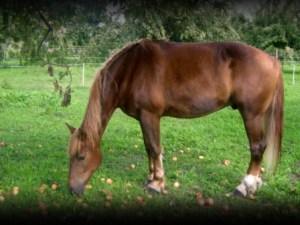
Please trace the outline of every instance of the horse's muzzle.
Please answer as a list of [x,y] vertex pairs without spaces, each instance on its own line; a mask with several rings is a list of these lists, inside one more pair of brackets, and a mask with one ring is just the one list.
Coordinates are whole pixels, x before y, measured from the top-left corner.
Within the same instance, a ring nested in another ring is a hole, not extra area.
[[81,182],[77,182],[73,183],[69,183],[69,192],[73,195],[79,195],[83,194],[83,193],[85,189],[85,184]]

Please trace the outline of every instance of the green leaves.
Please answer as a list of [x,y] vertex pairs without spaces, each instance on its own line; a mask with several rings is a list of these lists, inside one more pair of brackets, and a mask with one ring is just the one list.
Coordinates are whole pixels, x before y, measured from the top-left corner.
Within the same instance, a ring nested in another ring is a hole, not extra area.
[[112,50],[120,48],[129,42],[142,38],[165,39],[175,41],[212,41],[227,40],[242,41],[267,50],[278,48],[284,49],[288,47],[295,49],[300,49],[300,37],[296,34],[300,32],[299,2],[291,0],[287,1],[267,0],[254,4],[249,1],[247,5],[249,11],[239,13],[236,7],[236,0],[226,1],[198,1],[192,0],[180,1],[135,1],[131,0],[121,1],[96,1],[81,3],[69,1],[57,2],[46,1],[36,2],[35,8],[21,4],[19,7],[10,4],[0,9],[0,42],[4,52],[11,51],[7,46],[12,46],[18,57],[29,63],[37,63],[35,47],[42,39],[48,28],[39,17],[37,11],[40,10],[51,25],[53,30],[43,45],[40,52],[48,63],[72,63],[96,61],[107,57]]
[[295,1],[285,1],[269,0],[267,1],[262,1],[259,9],[254,13],[253,12],[252,18],[245,20],[239,20],[236,26],[240,24],[240,32],[244,41],[255,46],[263,49],[268,51],[273,50],[276,48],[283,49],[290,47],[295,49],[299,49],[300,45],[296,43],[300,42],[299,34],[296,38],[296,34],[300,32],[299,24],[295,21],[298,21],[300,16],[296,11],[299,10],[299,2]]

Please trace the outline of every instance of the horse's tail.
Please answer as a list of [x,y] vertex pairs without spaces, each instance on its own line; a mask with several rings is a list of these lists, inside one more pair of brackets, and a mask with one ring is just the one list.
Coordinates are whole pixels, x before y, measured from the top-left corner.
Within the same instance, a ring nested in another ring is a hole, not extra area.
[[266,157],[266,170],[271,173],[274,173],[277,167],[280,158],[281,152],[281,147],[283,128],[283,118],[284,98],[283,93],[284,95],[283,81],[282,74],[280,71],[279,81],[275,90],[273,98],[269,106],[265,115],[265,121],[266,147],[265,155]]

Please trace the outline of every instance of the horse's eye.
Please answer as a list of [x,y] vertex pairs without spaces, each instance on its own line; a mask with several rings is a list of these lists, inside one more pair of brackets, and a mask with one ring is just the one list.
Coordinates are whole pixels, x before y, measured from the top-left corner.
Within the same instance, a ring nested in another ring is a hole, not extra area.
[[78,155],[78,160],[80,160],[80,161],[85,159],[85,154],[84,156],[80,155]]
[[77,159],[80,161],[84,160],[86,156],[86,154],[82,154],[82,152],[77,152]]

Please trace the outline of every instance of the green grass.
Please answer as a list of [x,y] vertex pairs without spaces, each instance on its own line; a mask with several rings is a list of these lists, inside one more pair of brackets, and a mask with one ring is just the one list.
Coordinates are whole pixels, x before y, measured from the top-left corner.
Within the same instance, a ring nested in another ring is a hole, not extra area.
[[[237,216],[243,218],[250,214],[253,219],[262,219],[271,215],[274,220],[285,216],[291,218],[297,217],[300,209],[300,166],[300,140],[299,136],[300,120],[298,113],[300,109],[300,80],[298,72],[295,85],[292,84],[292,76],[290,67],[284,66],[285,92],[285,119],[282,158],[275,176],[263,175],[264,185],[257,193],[255,200],[231,198],[225,196],[234,189],[246,173],[250,157],[248,142],[240,115],[237,111],[227,108],[205,117],[193,119],[162,118],[161,123],[162,144],[164,149],[164,163],[166,174],[166,183],[169,191],[169,195],[157,195],[150,199],[144,189],[144,184],[148,171],[148,163],[138,122],[117,110],[110,121],[103,137],[101,147],[104,160],[99,170],[94,174],[89,183],[93,187],[80,197],[75,197],[68,194],[67,183],[69,164],[67,149],[69,133],[64,123],[68,122],[77,127],[81,124],[88,98],[89,90],[96,67],[86,67],[86,87],[81,87],[81,67],[73,68],[72,103],[68,108],[60,107],[61,99],[53,89],[52,79],[47,73],[46,67],[15,68],[0,68],[0,142],[6,142],[6,147],[0,147],[0,195],[3,199],[0,203],[0,214],[12,219],[17,215],[21,218],[39,216],[52,219],[54,214],[62,221],[66,221],[76,215],[82,220],[91,220],[99,215],[114,216],[131,215],[135,218],[143,219],[152,216],[160,221],[172,218],[203,216],[231,218]],[[196,192],[201,192],[204,197],[214,198],[214,205],[210,207],[198,206]],[[105,207],[107,194],[113,196],[110,207]],[[135,203],[138,195],[144,199],[143,205]],[[115,182],[111,186],[104,182],[109,177]],[[19,194],[14,196],[13,191],[14,186],[19,187]],[[224,205],[229,206],[229,211],[225,213],[221,210]],[[230,160],[230,166],[223,165],[224,159]],[[55,191],[50,188],[53,183],[59,185]],[[172,186],[176,181],[180,183],[179,189]],[[62,83],[64,87],[69,83],[65,77]],[[137,168],[131,169],[130,164],[135,164]],[[175,162],[171,160],[174,156],[179,159]],[[201,161],[198,156],[205,156]]]

